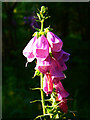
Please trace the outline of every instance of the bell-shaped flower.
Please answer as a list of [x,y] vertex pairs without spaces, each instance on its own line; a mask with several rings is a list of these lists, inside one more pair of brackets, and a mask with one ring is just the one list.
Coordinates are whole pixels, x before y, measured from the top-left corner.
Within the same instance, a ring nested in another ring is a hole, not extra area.
[[68,111],[67,100],[65,98],[60,100],[57,99],[55,100],[60,102],[59,106],[61,110],[65,113],[69,112]]
[[62,50],[58,52],[56,52],[52,50],[51,49],[53,57],[57,60],[61,59],[61,58],[63,54]]
[[64,73],[64,77],[58,77],[60,78],[56,77],[58,78],[52,77],[53,81],[53,82],[56,86],[59,82],[61,80],[67,77],[65,75]]
[[37,59],[37,63],[35,69],[37,69],[42,73],[44,74],[50,70],[51,64],[51,57],[49,56],[43,61],[40,60],[42,59]]
[[53,79],[55,78],[64,79],[65,77],[66,76],[62,73],[61,68],[61,67],[57,61],[53,58],[52,57],[51,64],[50,72]]
[[62,49],[63,43],[61,39],[53,33],[49,31],[47,34],[47,38],[51,48],[52,48],[53,51],[58,52]]
[[67,62],[69,59],[70,54],[62,50],[60,52],[56,52],[52,50],[52,54],[56,60],[60,60],[61,59],[65,62]]
[[42,61],[46,59],[49,54],[49,45],[47,40],[45,36],[43,34],[42,37],[41,35],[35,43],[35,48],[33,50],[34,54],[36,58],[41,58],[42,60]]
[[61,71],[63,71],[67,69],[67,67],[65,63],[64,62],[68,61],[70,54],[62,50],[60,52],[56,52],[52,51],[52,54],[54,57],[58,62],[61,68]]
[[35,58],[34,53],[33,55],[33,50],[35,47],[35,42],[37,41],[37,37],[36,36],[32,38],[24,49],[23,51],[23,55],[26,57],[28,62],[32,62]]
[[47,73],[44,75],[43,86],[43,90],[47,95],[52,93],[53,89],[53,83],[52,78],[50,74],[51,73]]
[[69,96],[69,94],[64,88],[61,82],[59,80],[59,83],[55,85],[56,92],[58,96],[58,100],[60,100]]
[[60,58],[57,62],[59,63],[61,70],[62,71],[66,70],[67,68],[67,67],[63,60],[61,59]]
[[69,59],[70,54],[62,50],[62,55],[63,53],[62,58],[62,60],[65,62],[67,62]]

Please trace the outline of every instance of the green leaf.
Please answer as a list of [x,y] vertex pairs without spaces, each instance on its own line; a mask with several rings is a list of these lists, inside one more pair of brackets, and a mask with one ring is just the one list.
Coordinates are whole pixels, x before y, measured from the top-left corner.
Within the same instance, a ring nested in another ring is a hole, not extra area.
[[41,90],[41,88],[29,88],[32,90]]
[[33,26],[32,27],[38,31],[40,31],[40,29],[36,28]]
[[42,117],[53,115],[54,114],[43,114],[45,115],[40,115],[35,118],[34,120],[35,120]]
[[39,19],[40,21],[41,19],[39,13],[37,13],[37,15]]
[[30,103],[41,102],[41,100],[33,100],[35,101],[30,101]]
[[55,117],[57,119],[59,119],[59,115],[57,113]]

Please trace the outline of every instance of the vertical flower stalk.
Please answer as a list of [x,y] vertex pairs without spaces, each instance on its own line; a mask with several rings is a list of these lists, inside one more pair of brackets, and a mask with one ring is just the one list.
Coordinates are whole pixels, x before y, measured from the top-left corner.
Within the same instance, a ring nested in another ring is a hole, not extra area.
[[41,96],[42,104],[43,114],[45,114],[45,103],[44,98],[43,85],[43,74],[41,73],[40,77],[41,89]]
[[[40,77],[41,89],[41,99],[42,103],[43,115],[45,115],[45,103],[44,98],[43,85],[43,74],[41,73]],[[42,19],[41,22],[41,32],[43,32],[43,27],[44,19]],[[45,117],[44,120],[46,120]],[[41,12],[41,14],[42,14],[42,13]]]
[[[46,15],[48,14],[45,14],[47,10],[47,7],[42,6],[41,9],[37,15],[39,20],[36,20],[41,23],[41,29],[36,28],[37,31],[33,34],[33,38],[32,38],[24,49],[23,51],[23,55],[27,58],[27,63],[30,62],[31,62],[36,59],[36,63],[35,72],[34,78],[37,74],[37,76],[40,76],[40,89],[39,87],[41,94],[41,101],[42,105],[43,115],[39,115],[36,119],[40,117],[44,117],[44,120],[46,120],[45,116],[48,115],[49,115],[50,118],[54,120],[60,118],[61,111],[65,113],[69,112],[68,111],[67,100],[66,98],[70,95],[69,94],[64,88],[61,82],[61,80],[66,78],[65,74],[62,72],[67,69],[65,62],[67,62],[69,59],[70,54],[62,50],[63,44],[62,40],[56,35],[55,34],[51,32],[51,28],[50,27],[44,28],[44,23],[45,19],[49,18],[49,16],[47,17]],[[49,93],[51,97],[51,98],[46,100],[44,95],[45,93],[47,97],[48,95]],[[58,108],[59,106],[60,110],[58,112]],[[46,104],[47,100],[49,103]]]

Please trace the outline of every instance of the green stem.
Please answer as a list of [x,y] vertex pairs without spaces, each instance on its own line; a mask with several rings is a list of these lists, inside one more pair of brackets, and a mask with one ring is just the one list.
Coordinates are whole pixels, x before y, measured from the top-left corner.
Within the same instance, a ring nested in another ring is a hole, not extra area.
[[[41,72],[40,78],[41,82],[40,80],[41,84],[41,95],[42,103],[43,115],[45,114],[45,103],[43,90],[43,74]],[[44,118],[44,120],[45,120],[45,119]]]
[[42,19],[41,24],[41,33],[43,31],[43,27],[44,19]]

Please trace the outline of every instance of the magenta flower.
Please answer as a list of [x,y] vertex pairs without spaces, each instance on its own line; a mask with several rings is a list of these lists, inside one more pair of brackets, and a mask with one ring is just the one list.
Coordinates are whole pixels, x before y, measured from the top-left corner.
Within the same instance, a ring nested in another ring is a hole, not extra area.
[[49,56],[43,61],[40,60],[42,59],[37,59],[37,64],[35,68],[36,69],[37,69],[42,73],[44,74],[50,70],[51,64],[51,57]]
[[53,83],[51,75],[48,73],[47,72],[44,76],[43,86],[43,90],[47,95],[52,93],[53,89]]
[[45,36],[43,35],[37,39],[37,37],[36,36],[32,38],[24,49],[23,51],[23,55],[26,57],[28,62],[32,62],[35,58],[43,60],[45,60],[49,54],[49,45],[47,40]]
[[59,101],[57,97],[56,101],[62,102],[59,104],[60,109],[65,113],[67,113],[68,110],[67,101],[65,98],[60,100]]
[[35,44],[35,43],[37,39],[36,35],[35,37],[32,38],[24,49],[23,51],[23,55],[26,57],[28,62],[32,62],[35,58],[34,53],[33,55],[33,51]]
[[63,71],[67,69],[67,67],[63,60],[61,59],[57,61],[59,64],[62,72]]
[[52,51],[52,53],[54,57],[58,62],[61,68],[61,71],[63,71],[67,69],[67,67],[65,63],[64,62],[68,61],[70,54],[62,50],[60,52],[56,52]]
[[42,36],[38,38],[39,39],[35,42],[35,46],[33,51],[36,58],[42,58],[40,59],[45,60],[49,54],[49,45],[47,40],[45,36],[43,34]]
[[69,96],[69,94],[64,88],[61,82],[59,80],[59,83],[55,85],[56,92],[58,96],[58,100],[60,100]]
[[60,52],[56,52],[52,50],[52,53],[55,59],[58,60],[62,59],[64,62],[67,62],[69,59],[70,54],[62,50]]
[[70,54],[62,50],[62,55],[63,53],[62,58],[62,60],[65,62],[67,62],[69,59]]
[[65,77],[66,76],[62,73],[61,68],[61,67],[57,61],[53,58],[52,57],[51,64],[50,72],[53,79],[55,78],[64,79]]
[[47,34],[47,38],[51,48],[52,48],[53,51],[58,52],[62,49],[63,43],[61,39],[53,33],[49,31]]

